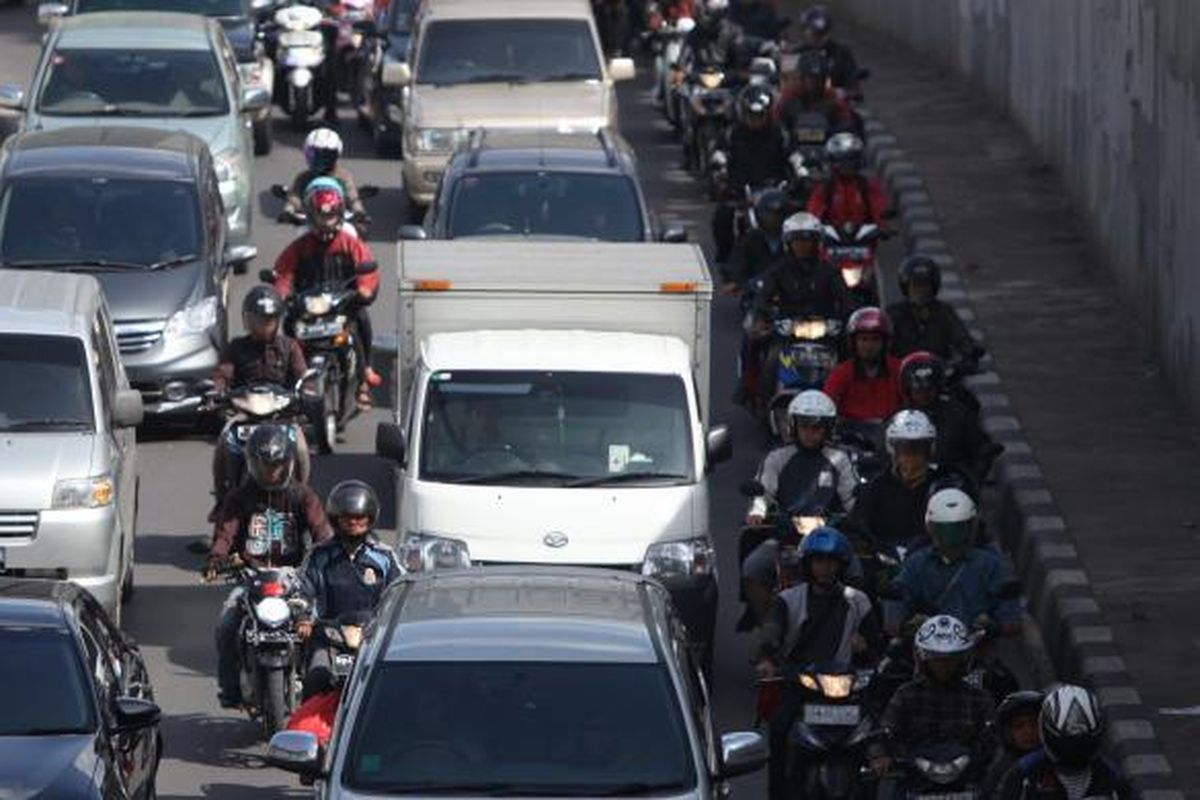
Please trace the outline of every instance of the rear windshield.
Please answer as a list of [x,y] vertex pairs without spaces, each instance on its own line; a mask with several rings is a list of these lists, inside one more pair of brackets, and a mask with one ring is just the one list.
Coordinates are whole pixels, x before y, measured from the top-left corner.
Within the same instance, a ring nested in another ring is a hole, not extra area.
[[518,83],[577,80],[600,80],[602,76],[595,41],[585,20],[506,19],[502,20],[450,20],[431,22],[421,42],[416,79],[418,83],[444,85],[467,83],[506,82]]
[[607,241],[641,241],[644,236],[641,209],[633,181],[626,176],[556,173],[509,173],[468,175],[455,184],[449,210],[449,238],[476,236],[564,236]]
[[32,432],[74,430],[94,431],[94,420],[89,372],[86,366],[86,354],[81,341],[72,337],[7,334],[0,334],[0,418],[0,432]]

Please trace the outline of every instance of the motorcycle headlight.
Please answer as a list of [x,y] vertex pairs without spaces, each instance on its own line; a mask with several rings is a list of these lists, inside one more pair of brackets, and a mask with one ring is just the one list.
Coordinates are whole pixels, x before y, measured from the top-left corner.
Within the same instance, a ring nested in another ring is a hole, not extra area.
[[172,314],[164,330],[164,339],[170,340],[203,333],[216,325],[218,320],[218,298],[214,296],[209,296]]
[[826,321],[822,319],[813,319],[794,323],[792,330],[792,334],[794,338],[812,341],[819,340],[825,337],[827,330]]
[[398,548],[399,560],[407,572],[418,572],[439,569],[465,568],[471,566],[467,545],[462,541],[443,537],[420,534],[411,534]]
[[322,293],[305,297],[304,303],[306,313],[315,316],[322,316],[328,313],[332,307],[332,296],[327,293]]
[[414,130],[410,138],[412,149],[418,152],[450,152],[467,140],[468,131],[457,129],[426,128]]
[[919,757],[913,760],[917,769],[932,782],[939,784],[950,784],[958,780],[970,763],[970,756],[963,754],[949,762],[933,762],[928,759]]
[[115,492],[113,481],[108,474],[86,478],[57,480],[53,489],[51,507],[56,510],[79,509],[92,509],[109,506],[113,503]]
[[864,269],[861,267],[850,267],[842,270],[843,279],[848,288],[855,288],[862,283],[864,275]]
[[802,537],[806,536],[818,528],[824,526],[826,521],[824,517],[814,516],[793,516],[792,521],[794,530]]
[[260,623],[267,627],[276,628],[281,626],[290,619],[291,613],[286,600],[280,597],[265,597],[257,602],[255,606],[255,616]]
[[726,75],[722,72],[718,71],[716,72],[709,72],[701,73],[699,77],[699,82],[705,89],[715,89],[721,86]]
[[642,567],[642,574],[654,577],[681,577],[711,575],[715,573],[715,556],[712,541],[705,537],[693,539],[652,544],[647,550]]
[[854,676],[847,674],[830,675],[826,674],[817,675],[817,681],[824,696],[831,699],[843,699],[849,696],[854,684]]

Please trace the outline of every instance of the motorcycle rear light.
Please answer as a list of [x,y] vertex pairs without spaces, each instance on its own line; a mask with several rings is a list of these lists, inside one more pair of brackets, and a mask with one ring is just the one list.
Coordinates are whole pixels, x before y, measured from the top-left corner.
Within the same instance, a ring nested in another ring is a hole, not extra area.
[[284,585],[278,582],[270,582],[262,584],[262,595],[265,597],[282,597],[286,592]]

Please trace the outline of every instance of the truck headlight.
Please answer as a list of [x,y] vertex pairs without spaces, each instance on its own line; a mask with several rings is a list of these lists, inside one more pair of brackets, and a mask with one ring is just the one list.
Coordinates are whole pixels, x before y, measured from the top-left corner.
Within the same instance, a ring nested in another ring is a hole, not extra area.
[[416,152],[450,152],[467,140],[468,132],[460,129],[425,128],[412,130],[410,134],[410,148]]
[[51,507],[56,510],[75,509],[91,509],[110,506],[113,502],[115,494],[114,483],[108,474],[87,478],[58,480],[54,486]]
[[642,567],[642,574],[654,577],[682,577],[715,575],[715,554],[711,540],[706,537],[652,544],[647,550]]
[[422,534],[411,534],[399,545],[398,552],[399,560],[407,572],[418,572],[439,569],[463,568],[471,566],[467,545],[459,540]]
[[206,332],[217,323],[218,311],[218,297],[211,296],[175,312],[169,319],[164,330],[164,339],[171,340]]

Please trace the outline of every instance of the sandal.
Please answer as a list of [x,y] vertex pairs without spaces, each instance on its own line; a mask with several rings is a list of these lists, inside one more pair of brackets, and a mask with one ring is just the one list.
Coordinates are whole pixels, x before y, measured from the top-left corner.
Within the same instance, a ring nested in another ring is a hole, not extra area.
[[360,386],[356,399],[357,405],[360,411],[367,411],[373,408],[373,401],[371,397],[369,386],[365,383]]

